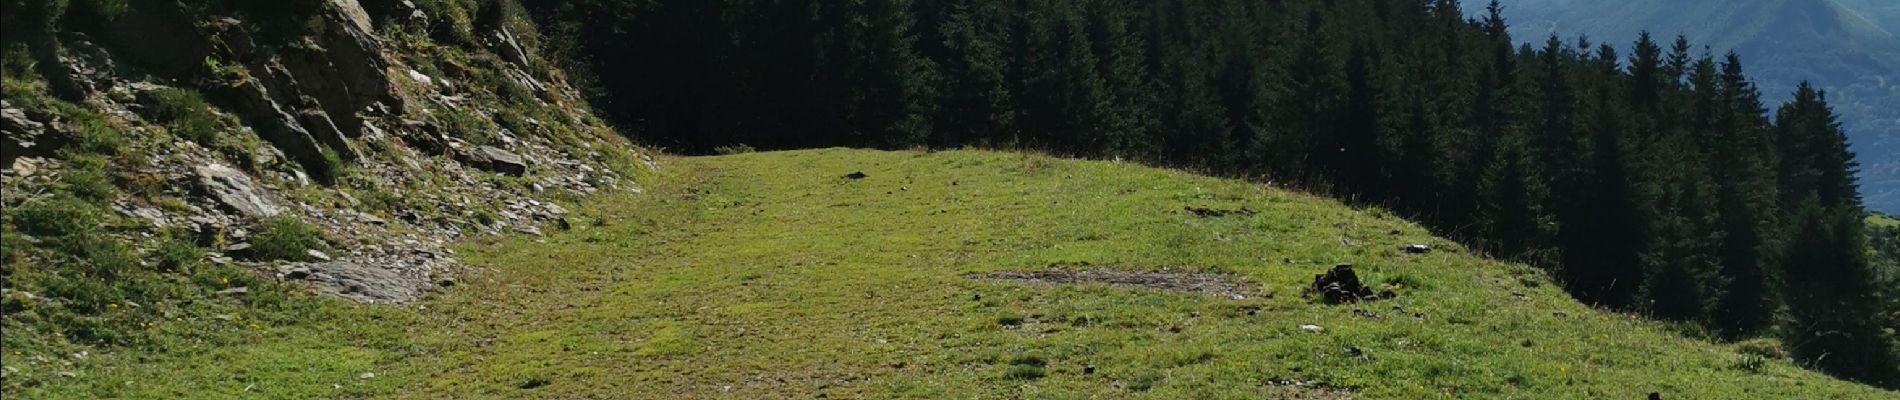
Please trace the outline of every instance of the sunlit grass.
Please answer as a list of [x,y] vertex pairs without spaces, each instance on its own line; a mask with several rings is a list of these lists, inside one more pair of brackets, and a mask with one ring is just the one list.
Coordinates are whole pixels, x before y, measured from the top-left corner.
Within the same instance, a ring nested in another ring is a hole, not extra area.
[[[604,195],[573,206],[572,229],[540,237],[495,238],[467,243],[456,252],[475,269],[442,294],[407,306],[363,306],[325,300],[230,321],[219,341],[173,346],[167,352],[94,355],[73,378],[52,382],[19,398],[815,398],[1266,398],[1351,394],[1360,398],[1641,398],[1654,391],[1668,398],[1889,398],[1893,394],[1824,377],[1782,360],[1744,354],[1732,346],[1683,337],[1664,324],[1590,309],[1572,300],[1534,269],[1484,259],[1411,223],[1321,198],[1249,183],[1131,165],[982,151],[894,152],[832,149],[669,160],[642,194]],[[1091,284],[1058,286],[967,279],[967,273],[1085,264],[1099,267],[1198,270],[1233,274],[1258,289],[1247,300]],[[1403,284],[1394,300],[1356,305],[1323,306],[1301,292],[1314,275],[1337,263],[1354,263],[1369,282]],[[1187,206],[1258,211],[1255,215],[1205,218],[1183,211]],[[1437,249],[1426,255],[1406,255],[1399,246],[1417,242]],[[1326,390],[1289,389],[1284,381],[1300,381]]]

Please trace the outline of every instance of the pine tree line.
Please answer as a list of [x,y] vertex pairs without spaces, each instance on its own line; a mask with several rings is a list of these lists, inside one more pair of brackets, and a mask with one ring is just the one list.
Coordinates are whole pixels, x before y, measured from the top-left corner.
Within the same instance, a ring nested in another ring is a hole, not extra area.
[[1619,45],[1550,36],[1541,46],[1517,45],[1494,2],[1486,19],[1466,20],[1457,0],[544,0],[523,2],[586,62],[602,89],[601,108],[658,144],[692,152],[740,142],[759,147],[978,145],[1038,148],[1075,155],[1128,158],[1239,175],[1263,175],[1401,212],[1492,254],[1545,267],[1583,302],[1701,325],[1728,339],[1779,334],[1803,360],[1842,377],[1899,385],[1888,326],[1875,316],[1894,313],[1867,248],[1851,153],[1825,93],[1803,84],[1788,103],[1769,109],[1734,53],[1718,56],[1679,37],[1665,46],[1646,34],[1623,55]]

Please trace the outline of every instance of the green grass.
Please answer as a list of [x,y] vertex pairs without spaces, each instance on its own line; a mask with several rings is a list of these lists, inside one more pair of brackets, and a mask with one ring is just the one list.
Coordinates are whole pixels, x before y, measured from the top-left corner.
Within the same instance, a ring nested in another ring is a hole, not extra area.
[[[1369,398],[1640,398],[1657,391],[1667,398],[1891,398],[1893,393],[1839,381],[1753,351],[1681,337],[1664,324],[1588,308],[1573,301],[1534,269],[1487,260],[1378,210],[1359,210],[1325,199],[1242,182],[1123,164],[979,151],[924,153],[833,149],[674,159],[643,195],[607,195],[574,206],[573,229],[543,237],[489,239],[466,244],[456,253],[478,268],[450,290],[412,306],[353,306],[320,299],[295,299],[302,308],[261,312],[269,324],[159,353],[126,350],[79,363],[77,378],[50,378],[32,390],[8,389],[7,398],[170,397],[229,398],[814,398],[1267,398],[1292,392],[1271,382],[1306,381]],[[1257,286],[1260,296],[1242,300],[1091,284],[1055,286],[966,279],[964,274],[1084,263],[1105,268],[1201,270],[1234,274]],[[1368,282],[1406,282],[1397,299],[1360,305],[1326,306],[1300,293],[1313,275],[1339,262],[1357,264]],[[1255,215],[1204,219],[1181,211],[1186,206],[1257,210]],[[1438,250],[1428,255],[1404,255],[1399,245],[1426,243]],[[1354,316],[1355,307],[1379,314],[1378,319]],[[1324,326],[1324,333],[1304,332],[1303,323]],[[870,176],[859,181],[841,177],[856,170]]]
[[1883,228],[1900,228],[1900,218],[1890,215],[1875,213],[1868,216],[1867,223],[1873,226]]
[[310,261],[312,257],[309,252],[313,250],[327,250],[327,245],[322,236],[322,232],[299,219],[287,216],[280,216],[262,220],[259,224],[256,236],[251,239],[253,246],[252,250],[260,259],[269,260]]

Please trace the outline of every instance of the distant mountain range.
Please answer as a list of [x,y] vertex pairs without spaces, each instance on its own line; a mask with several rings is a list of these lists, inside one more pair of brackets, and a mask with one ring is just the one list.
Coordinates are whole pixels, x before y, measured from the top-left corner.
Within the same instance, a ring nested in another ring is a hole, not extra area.
[[1900,34],[1900,1],[1892,0],[1834,0],[1838,4],[1857,13],[1872,23],[1881,27],[1889,33]]
[[[1583,34],[1598,42],[1609,41],[1626,51],[1643,30],[1666,42],[1679,33],[1718,56],[1732,49],[1742,55],[1750,76],[1756,79],[1771,107],[1787,98],[1799,81],[1809,81],[1827,90],[1862,164],[1862,191],[1870,208],[1900,213],[1900,34],[1900,0],[1502,0],[1506,17],[1521,42],[1540,42],[1552,32],[1570,39]],[[1473,16],[1484,13],[1482,1],[1466,5]]]

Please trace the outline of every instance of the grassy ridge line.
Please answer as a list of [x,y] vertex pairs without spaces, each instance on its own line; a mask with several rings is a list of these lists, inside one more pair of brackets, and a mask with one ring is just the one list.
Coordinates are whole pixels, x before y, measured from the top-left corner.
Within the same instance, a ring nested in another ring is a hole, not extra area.
[[[433,304],[426,326],[441,327],[421,383],[407,388],[402,397],[795,398],[799,397],[938,398],[979,394],[1041,398],[1252,398],[1312,394],[1271,384],[1286,379],[1344,388],[1367,398],[1640,398],[1653,390],[1671,398],[1883,398],[1892,394],[1831,379],[1792,365],[1677,335],[1666,325],[1580,306],[1529,268],[1482,259],[1376,210],[1356,210],[1321,198],[1167,170],[1016,154],[968,151],[920,153],[833,149],[689,159],[675,163],[691,171],[687,186],[658,190],[649,200],[593,206],[603,222],[541,240],[522,239],[474,245],[462,253],[494,270]],[[1261,287],[1267,297],[1237,300],[1090,285],[1056,287],[969,281],[964,273],[1081,263],[1142,269],[1171,267],[1234,273]],[[1398,300],[1362,306],[1381,318],[1357,317],[1352,306],[1317,306],[1299,293],[1311,275],[1337,262],[1356,262],[1373,281],[1404,284]],[[1198,218],[1179,211],[1185,206],[1258,209],[1251,217]],[[1422,257],[1400,254],[1404,243],[1429,243],[1442,250]],[[1301,323],[1325,326],[1324,334],[1303,333]],[[854,182],[840,177],[856,170],[870,176]],[[1348,356],[1346,348],[1359,348],[1368,358]]]

